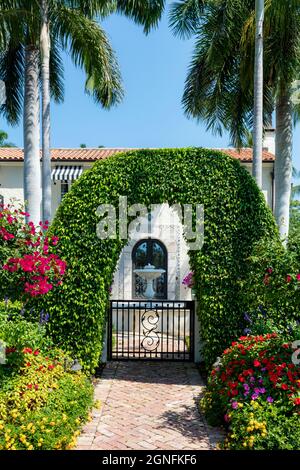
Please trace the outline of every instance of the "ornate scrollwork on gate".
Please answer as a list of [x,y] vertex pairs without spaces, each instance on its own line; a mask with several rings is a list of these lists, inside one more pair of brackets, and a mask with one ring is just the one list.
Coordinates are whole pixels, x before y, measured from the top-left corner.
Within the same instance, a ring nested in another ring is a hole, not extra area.
[[157,331],[156,331],[158,324],[159,320],[159,316],[157,310],[146,310],[142,316],[141,321],[143,328],[143,333],[144,337],[141,343],[141,345],[146,351],[151,352],[156,351],[160,343],[160,339]]

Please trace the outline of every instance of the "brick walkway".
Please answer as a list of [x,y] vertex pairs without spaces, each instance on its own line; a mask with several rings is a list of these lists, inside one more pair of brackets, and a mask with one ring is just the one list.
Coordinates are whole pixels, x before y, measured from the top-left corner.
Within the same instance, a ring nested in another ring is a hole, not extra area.
[[197,407],[203,388],[203,384],[195,365],[187,363],[147,362],[116,362],[108,364],[95,388],[95,399],[100,400],[102,405],[100,410],[93,410],[93,420],[86,425],[78,441],[77,450],[114,450],[138,449],[149,450],[175,450],[213,449],[222,438],[220,431],[207,425],[203,417],[199,413]]

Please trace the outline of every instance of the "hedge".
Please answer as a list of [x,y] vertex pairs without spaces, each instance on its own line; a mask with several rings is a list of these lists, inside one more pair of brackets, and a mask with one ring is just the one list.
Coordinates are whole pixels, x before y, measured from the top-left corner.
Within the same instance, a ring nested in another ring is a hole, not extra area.
[[202,251],[190,251],[190,265],[195,274],[197,299],[204,356],[208,367],[235,336],[240,333],[243,313],[247,308],[240,287],[247,278],[250,267],[247,259],[251,254],[255,243],[260,240],[279,239],[273,217],[254,181],[245,168],[239,162],[217,151],[198,148],[183,149],[138,150],[118,154],[108,159],[97,162],[74,183],[59,208],[50,230],[60,238],[60,254],[67,262],[67,274],[63,284],[45,297],[41,305],[50,315],[49,328],[55,340],[76,355],[89,370],[93,370],[100,359],[105,331],[110,287],[121,251],[126,241],[118,239],[99,240],[96,235],[96,227],[100,220],[96,212],[100,204],[109,203],[118,208],[119,195],[127,195],[128,203],[157,204],[167,202],[171,204],[204,204],[205,218],[205,241]]

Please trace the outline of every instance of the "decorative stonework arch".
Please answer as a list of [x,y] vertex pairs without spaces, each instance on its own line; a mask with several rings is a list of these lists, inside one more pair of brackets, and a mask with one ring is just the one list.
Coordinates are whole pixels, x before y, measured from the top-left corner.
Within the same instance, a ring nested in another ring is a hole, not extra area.
[[195,274],[198,303],[198,316],[203,344],[203,354],[209,366],[232,338],[241,332],[244,311],[247,306],[241,290],[242,282],[246,282],[250,267],[248,259],[256,242],[277,236],[274,220],[262,194],[252,178],[239,162],[217,151],[196,148],[184,149],[139,150],[117,155],[106,160],[98,162],[74,184],[59,208],[51,229],[60,239],[59,248],[68,265],[68,271],[65,281],[61,287],[49,293],[42,305],[50,315],[49,331],[58,342],[63,342],[70,352],[81,360],[87,369],[93,370],[100,358],[106,324],[109,290],[122,249],[129,242],[118,238],[102,240],[96,237],[96,229],[99,219],[96,212],[99,204],[111,204],[118,209],[119,196],[127,196],[129,205],[139,203],[146,205],[155,204],[203,204],[205,213],[205,241],[202,251],[190,251],[190,264]]

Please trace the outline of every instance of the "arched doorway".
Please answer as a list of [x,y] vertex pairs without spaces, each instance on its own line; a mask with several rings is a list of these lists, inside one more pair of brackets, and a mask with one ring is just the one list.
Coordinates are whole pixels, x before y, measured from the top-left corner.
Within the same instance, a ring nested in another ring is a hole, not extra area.
[[149,237],[149,238],[138,241],[132,251],[132,299],[143,299],[146,288],[146,282],[134,272],[135,269],[144,267],[149,264],[159,269],[163,269],[166,271],[161,276],[153,281],[155,294],[154,299],[168,299],[168,254],[165,245],[159,240]]

